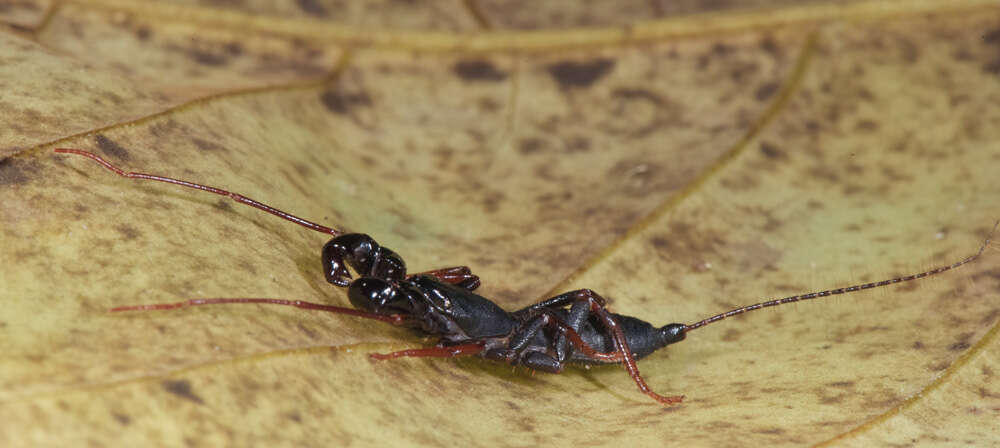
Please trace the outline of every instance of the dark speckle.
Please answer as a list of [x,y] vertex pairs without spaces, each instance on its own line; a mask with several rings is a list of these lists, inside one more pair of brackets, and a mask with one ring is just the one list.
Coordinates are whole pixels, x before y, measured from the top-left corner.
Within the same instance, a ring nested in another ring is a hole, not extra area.
[[301,163],[293,163],[292,166],[296,173],[300,176],[305,177],[309,177],[312,171],[309,165]]
[[96,138],[97,145],[103,152],[119,160],[129,160],[130,156],[127,150],[111,139],[99,133]]
[[520,141],[518,147],[520,153],[524,155],[533,154],[538,152],[542,150],[544,143],[541,139],[535,138],[525,138]]
[[722,340],[726,342],[732,342],[736,341],[740,338],[741,332],[733,329],[729,329],[722,335]]
[[818,401],[822,404],[827,405],[831,405],[843,402],[844,396],[846,395],[842,394],[840,395],[823,397]]
[[712,52],[718,55],[722,56],[731,53],[734,49],[728,45],[721,43],[715,43],[712,48]]
[[[1000,45],[1000,27],[989,31],[984,34],[982,38],[984,44],[995,46]],[[992,74],[1000,74],[1000,57],[996,57],[985,63],[982,70]]]
[[234,210],[230,201],[226,199],[221,199],[216,201],[214,205],[216,208],[225,212],[233,212]]
[[286,414],[286,417],[290,420],[296,422],[301,422],[302,418],[299,412],[295,411]]
[[565,148],[567,152],[575,153],[580,152],[585,152],[589,151],[591,147],[590,140],[585,137],[581,136],[574,136],[566,139]]
[[475,81],[496,82],[501,81],[507,78],[507,73],[496,68],[491,62],[484,60],[468,60],[462,61],[455,64],[452,69],[455,74],[466,81]]
[[320,3],[316,0],[297,0],[297,4],[302,11],[310,15],[322,17],[325,17],[327,14],[326,8]]
[[807,131],[808,132],[812,134],[818,133],[821,129],[820,125],[817,121],[813,120],[810,120],[806,122],[805,127]]
[[129,425],[131,422],[131,418],[129,415],[116,412],[112,413],[113,418],[121,424],[124,425]]
[[957,342],[949,346],[949,350],[956,351],[963,351],[969,348],[970,344],[966,342]]
[[779,85],[774,82],[769,82],[763,84],[756,89],[755,94],[755,98],[759,101],[764,101],[772,97],[778,89]]
[[483,201],[483,206],[487,213],[495,213],[500,207],[501,202],[505,200],[505,195],[501,192],[492,192],[484,196]]
[[230,42],[225,45],[224,49],[229,55],[234,56],[238,56],[244,53],[243,45],[239,42],[233,41],[235,42]]
[[565,61],[550,65],[548,68],[550,75],[564,88],[581,88],[588,87],[609,73],[615,65],[615,61],[607,58],[603,58],[585,62]]
[[227,62],[227,58],[221,55],[198,49],[190,49],[187,54],[196,62],[202,65],[211,66],[224,66]]
[[911,347],[916,350],[922,350],[926,347],[925,346],[921,341],[915,341],[912,345]]
[[654,236],[649,239],[650,244],[655,248],[660,251],[671,249],[671,245],[670,240],[662,236]]
[[878,123],[872,120],[868,119],[861,119],[856,124],[856,129],[860,131],[864,131],[869,132],[878,131],[879,127]]
[[28,172],[32,172],[37,170],[33,163],[28,162],[11,158],[0,160],[0,185],[18,185],[27,183],[29,179]]
[[771,37],[767,37],[760,42],[760,48],[769,54],[774,55],[779,54],[780,50],[777,43]]
[[125,240],[132,240],[141,234],[139,231],[133,227],[127,224],[120,224],[115,226],[115,229],[122,235]]
[[996,75],[1000,75],[1000,58],[989,62],[983,65],[983,71],[992,74]]
[[305,335],[311,339],[317,339],[319,335],[314,331],[305,325],[301,323],[298,323],[297,326]]
[[321,94],[320,99],[326,108],[332,112],[340,114],[346,114],[352,108],[356,106],[370,106],[372,103],[371,98],[365,93],[361,93],[351,94],[333,91],[328,91]]
[[152,32],[150,28],[146,26],[141,26],[136,31],[136,36],[139,40],[144,41],[148,40],[151,36]]
[[211,151],[224,150],[225,147],[214,142],[206,140],[199,138],[193,138],[192,142],[201,150],[206,151]]
[[627,100],[645,100],[656,105],[660,105],[664,102],[662,98],[656,94],[646,89],[630,88],[618,88],[613,91],[612,95]]
[[785,156],[784,152],[774,145],[768,142],[761,142],[760,146],[760,150],[763,155],[771,159],[775,159],[784,158]]
[[982,39],[985,44],[994,45],[1000,44],[1000,28],[996,28],[987,32],[983,35]]
[[181,398],[189,400],[198,404],[205,404],[201,397],[197,396],[193,391],[190,382],[186,380],[179,380],[175,381],[171,380],[166,380],[161,383],[166,391]]
[[500,105],[495,99],[483,97],[477,102],[479,107],[484,111],[493,113],[499,110]]

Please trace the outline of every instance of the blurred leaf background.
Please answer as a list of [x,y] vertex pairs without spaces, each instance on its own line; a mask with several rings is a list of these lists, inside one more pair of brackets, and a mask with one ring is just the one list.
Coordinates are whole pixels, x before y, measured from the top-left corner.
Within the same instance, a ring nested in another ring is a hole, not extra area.
[[59,145],[97,151],[128,170],[152,172],[227,188],[331,226],[368,233],[403,255],[414,271],[467,263],[485,282],[480,292],[511,309],[587,286],[609,298],[613,310],[657,323],[687,322],[761,299],[889,278],[950,263],[974,253],[1000,213],[1000,11],[996,1],[638,1],[613,2],[434,1],[13,1],[0,2],[0,261],[0,438],[4,446],[129,445],[487,446],[608,444],[759,445],[988,444],[1000,435],[999,369],[1000,257],[993,246],[975,264],[919,282],[758,312],[693,332],[686,341],[640,361],[640,369],[655,391],[687,396],[683,405],[662,408],[638,392],[622,369],[612,366],[545,375],[475,359],[370,361],[366,355],[435,343],[415,333],[342,316],[256,306],[209,307],[111,316],[109,307],[199,297],[276,297],[347,304],[343,292],[325,283],[318,265],[322,236],[215,196],[118,178],[90,161],[51,153]]

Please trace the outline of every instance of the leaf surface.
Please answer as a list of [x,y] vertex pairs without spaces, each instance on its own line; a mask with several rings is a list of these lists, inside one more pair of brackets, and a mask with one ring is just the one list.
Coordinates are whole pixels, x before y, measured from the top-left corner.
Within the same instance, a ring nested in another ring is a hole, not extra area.
[[345,10],[319,0],[274,7],[272,2],[16,2],[2,10],[0,132],[0,301],[0,438],[6,446],[88,444],[101,445],[445,445],[638,444],[741,445],[985,443],[1000,435],[997,379],[1000,258],[992,246],[976,262],[929,279],[762,311],[711,325],[638,363],[648,383],[659,393],[686,395],[683,405],[663,408],[642,395],[620,367],[570,368],[561,375],[536,374],[477,359],[371,361],[367,354],[434,344],[418,334],[350,317],[264,306],[203,307],[163,312],[110,314],[110,307],[202,297],[275,297],[348,305],[343,292],[324,282],[318,262],[323,236],[218,197],[170,186],[122,179],[83,158],[51,153],[66,146],[97,151],[127,170],[150,172],[226,188],[333,227],[367,233],[404,256],[412,272],[465,263],[484,279],[480,292],[511,310],[575,288],[591,288],[608,298],[614,311],[656,323],[691,323],[718,312],[770,298],[896,277],[948,264],[973,254],[999,215],[1000,173],[1000,26],[994,2],[849,3],[783,2],[706,11],[696,4],[635,2],[611,11],[566,5],[528,15],[518,2],[352,2]]

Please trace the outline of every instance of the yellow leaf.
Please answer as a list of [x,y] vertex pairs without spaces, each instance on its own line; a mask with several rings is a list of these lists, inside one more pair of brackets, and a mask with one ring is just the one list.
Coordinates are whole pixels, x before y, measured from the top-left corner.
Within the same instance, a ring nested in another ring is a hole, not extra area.
[[468,445],[633,444],[738,445],[998,443],[1000,258],[993,246],[976,262],[928,279],[756,312],[693,331],[686,340],[638,362],[646,381],[660,394],[687,396],[683,404],[664,408],[640,393],[621,367],[570,368],[561,375],[536,374],[475,358],[371,361],[367,354],[434,344],[416,333],[346,316],[258,305],[202,307],[160,312],[110,314],[110,307],[205,297],[272,297],[348,305],[342,290],[325,283],[318,260],[323,236],[208,193],[120,178],[84,158],[53,154],[55,146],[95,150],[127,170],[151,172],[225,188],[333,227],[367,233],[404,256],[412,271],[467,264],[484,280],[480,292],[510,310],[577,288],[592,288],[609,299],[612,310],[656,323],[691,323],[725,310],[771,298],[890,278],[952,263],[974,253],[1000,214],[1000,52],[1000,26],[994,2],[774,3],[767,9],[705,11],[642,1],[616,7],[485,2],[351,3],[343,9],[323,0],[206,7],[197,2],[14,2],[0,9],[1,32],[0,235],[0,439],[4,446],[49,445]]

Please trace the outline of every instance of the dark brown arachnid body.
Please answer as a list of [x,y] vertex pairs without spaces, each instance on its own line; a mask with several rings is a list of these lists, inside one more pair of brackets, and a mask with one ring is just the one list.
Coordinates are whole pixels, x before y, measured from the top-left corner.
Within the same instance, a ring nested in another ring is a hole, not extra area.
[[196,299],[175,303],[117,307],[112,312],[168,309],[199,305],[233,303],[260,303],[293,306],[367,318],[416,329],[441,339],[436,346],[370,356],[380,360],[404,357],[449,357],[477,354],[485,358],[558,374],[567,363],[592,364],[618,363],[624,366],[641,391],[664,405],[682,402],[683,396],[664,396],[651,391],[639,372],[635,361],[670,344],[683,340],[690,331],[737,314],[787,303],[868,289],[917,279],[947,271],[973,261],[981,255],[989,243],[988,237],[977,253],[955,263],[920,273],[887,280],[777,299],[739,308],[690,324],[675,323],[657,327],[637,318],[608,312],[603,297],[588,289],[567,292],[520,310],[508,312],[493,302],[473,292],[481,283],[468,267],[460,266],[408,275],[403,258],[365,234],[347,233],[302,219],[241,195],[212,187],[155,175],[123,171],[95,154],[78,149],[58,148],[56,152],[80,155],[92,159],[122,177],[159,181],[201,190],[224,196],[333,237],[322,249],[322,263],[326,280],[333,285],[347,288],[348,296],[355,309],[291,300],[252,298]]

